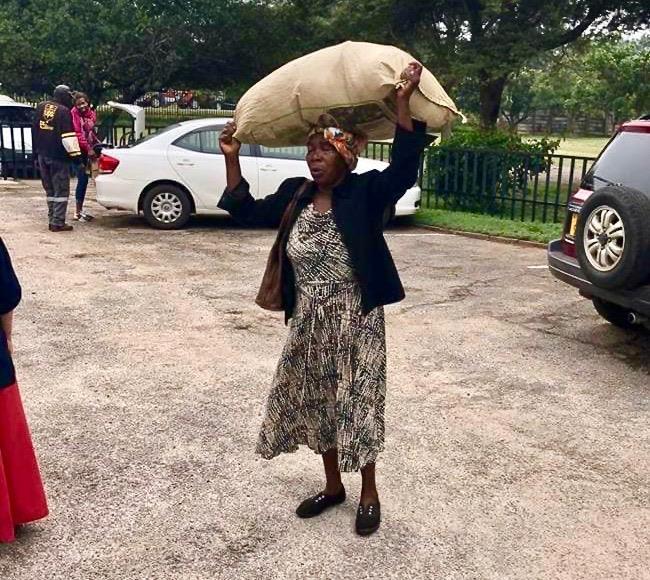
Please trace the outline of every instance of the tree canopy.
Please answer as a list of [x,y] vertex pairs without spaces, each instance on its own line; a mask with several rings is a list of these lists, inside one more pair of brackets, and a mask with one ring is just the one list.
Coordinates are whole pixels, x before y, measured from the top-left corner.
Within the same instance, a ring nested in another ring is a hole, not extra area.
[[83,88],[96,98],[117,90],[127,101],[147,91],[175,84],[187,87],[221,89],[233,86],[244,87],[276,67],[284,59],[283,49],[289,42],[278,28],[284,22],[282,9],[259,2],[196,0],[89,0],[73,4],[65,0],[5,0],[0,7],[0,79],[3,91],[40,94],[63,82]]
[[614,38],[577,43],[567,50],[551,52],[543,59],[525,67],[510,80],[504,93],[503,104],[503,114],[512,128],[527,118],[532,111],[542,109],[567,115],[571,119],[588,116],[607,118],[612,124],[650,112],[650,35],[633,40]]
[[320,1],[317,11],[306,8],[315,3],[304,0],[295,0],[294,4],[310,18],[309,30],[318,30],[318,37],[326,43],[350,38],[399,45],[414,54],[439,77],[448,91],[452,92],[468,78],[474,80],[478,98],[481,123],[486,127],[495,126],[498,117],[503,92],[510,78],[517,75],[528,63],[553,50],[570,44],[582,37],[603,37],[621,30],[633,29],[647,22],[650,9],[643,1],[573,0],[348,0]]
[[[417,0],[113,0],[86,0],[77,4],[62,0],[4,0],[0,5],[0,80],[2,92],[47,93],[61,81],[87,90],[96,100],[117,91],[128,101],[149,90],[165,87],[204,89],[232,89],[237,94],[289,59],[343,40],[361,40],[398,45],[412,53],[435,73],[452,96],[475,102],[483,127],[495,125],[507,84],[512,84],[506,95],[507,112],[524,107],[532,86],[531,71],[535,71],[535,63],[555,61],[562,48],[582,38],[600,38],[647,23],[650,9],[643,0]],[[604,96],[607,63],[622,57],[604,49],[591,54],[590,70],[599,70],[602,102],[608,106],[613,102]],[[627,83],[639,82],[633,71],[641,64],[634,55],[625,55]],[[589,93],[586,81],[583,94]]]

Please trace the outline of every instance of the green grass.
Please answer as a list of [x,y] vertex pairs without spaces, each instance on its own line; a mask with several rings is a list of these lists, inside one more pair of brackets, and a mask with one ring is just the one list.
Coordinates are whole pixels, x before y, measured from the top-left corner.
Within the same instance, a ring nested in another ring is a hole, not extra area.
[[536,223],[505,219],[486,215],[438,209],[420,209],[414,219],[415,223],[421,225],[429,225],[453,230],[476,233],[546,243],[561,236],[562,224],[554,223]]
[[[590,137],[570,136],[564,137],[560,135],[551,135],[550,138],[555,139],[561,139],[561,143],[555,154],[576,156],[595,157],[599,154],[609,139],[608,137]],[[526,140],[534,140],[536,137],[527,137]]]

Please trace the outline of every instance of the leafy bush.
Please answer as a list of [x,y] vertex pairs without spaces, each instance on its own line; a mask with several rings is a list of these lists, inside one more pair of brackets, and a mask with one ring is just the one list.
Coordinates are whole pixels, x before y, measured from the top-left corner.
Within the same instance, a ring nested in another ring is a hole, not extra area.
[[437,146],[430,148],[426,162],[426,178],[438,195],[444,198],[446,206],[491,213],[501,213],[504,201],[524,192],[534,177],[550,169],[549,157],[559,146],[560,141],[546,138],[526,142],[517,134],[496,130],[487,131],[472,127],[458,127],[450,137]]

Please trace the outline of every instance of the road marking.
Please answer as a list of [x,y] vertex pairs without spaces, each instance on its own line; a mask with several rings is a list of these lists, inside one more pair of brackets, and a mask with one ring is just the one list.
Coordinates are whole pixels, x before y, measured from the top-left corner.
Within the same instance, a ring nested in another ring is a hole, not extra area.
[[535,265],[531,266],[527,266],[528,269],[547,269],[548,267],[548,265]]
[[438,233],[433,232],[431,233],[395,233],[385,232],[385,234],[394,237],[408,237],[443,236],[448,236],[452,234]]

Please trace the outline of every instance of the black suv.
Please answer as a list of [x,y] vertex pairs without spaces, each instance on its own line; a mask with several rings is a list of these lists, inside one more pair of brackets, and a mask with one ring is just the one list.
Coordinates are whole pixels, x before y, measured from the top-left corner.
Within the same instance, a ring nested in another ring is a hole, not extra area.
[[577,288],[582,296],[592,300],[597,312],[608,321],[622,328],[629,328],[640,323],[650,328],[650,116],[621,125],[584,178],[580,188],[569,201],[563,237],[550,243],[548,249],[548,260],[551,273],[560,280]]
[[34,110],[31,106],[17,102],[6,96],[0,94],[0,178],[11,177],[17,177],[21,178],[32,176],[33,170],[32,138],[31,131]]

